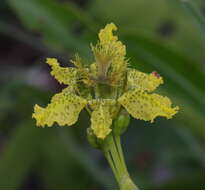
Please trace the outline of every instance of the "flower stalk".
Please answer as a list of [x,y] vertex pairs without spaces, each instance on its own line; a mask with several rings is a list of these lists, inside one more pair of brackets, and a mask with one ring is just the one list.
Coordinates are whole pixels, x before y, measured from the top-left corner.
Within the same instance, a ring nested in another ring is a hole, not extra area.
[[103,144],[102,149],[107,160],[112,170],[117,182],[120,189],[121,190],[139,190],[139,189],[134,183],[130,177],[125,162],[122,149],[120,140],[120,136],[115,134],[113,132],[103,141],[105,141]]

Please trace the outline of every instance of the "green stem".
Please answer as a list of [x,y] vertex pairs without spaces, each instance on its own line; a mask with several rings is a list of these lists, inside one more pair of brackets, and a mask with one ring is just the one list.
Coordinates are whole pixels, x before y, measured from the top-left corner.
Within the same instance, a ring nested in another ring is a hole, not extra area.
[[105,156],[114,174],[114,176],[115,176],[117,181],[119,182],[118,172],[114,162],[113,159],[113,158],[110,152],[109,151],[106,155],[105,153]]
[[110,134],[105,140],[105,144],[104,142],[102,149],[103,147],[104,154],[112,170],[120,189],[121,190],[139,190],[139,189],[133,182],[130,177],[129,173],[128,173],[124,158],[122,149],[120,141],[120,136],[112,134]]
[[123,164],[124,170],[127,171],[127,167],[126,166],[124,157],[121,144],[120,136],[118,135],[116,135],[115,138],[116,145],[119,153],[120,159],[121,157],[121,161]]

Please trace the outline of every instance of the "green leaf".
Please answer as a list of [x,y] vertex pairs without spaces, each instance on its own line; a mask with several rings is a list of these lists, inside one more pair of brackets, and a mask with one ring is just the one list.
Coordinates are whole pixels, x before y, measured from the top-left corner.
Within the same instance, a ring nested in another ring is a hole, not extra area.
[[202,7],[199,7],[204,5],[198,1],[197,3],[197,0],[193,1],[189,0],[175,0],[172,2],[174,2],[179,5],[181,4],[183,7],[187,12],[193,19],[195,22],[197,27],[198,26],[200,30],[201,28],[201,34],[203,35],[205,32],[205,18],[201,10],[199,9]]
[[32,122],[25,122],[25,123],[19,126],[18,127],[18,128],[13,131],[13,135],[9,138],[8,144],[5,147],[5,151],[2,155],[0,161],[0,189],[13,190],[19,189],[26,178],[33,165],[34,165],[39,158],[39,153],[41,145],[45,139],[43,130],[40,129],[35,127],[30,123]]
[[[203,34],[198,29],[193,23],[191,18],[179,5],[182,0],[157,0],[153,1],[147,0],[139,0],[135,1],[131,0],[99,0],[95,1],[91,4],[89,13],[100,22],[104,24],[111,22],[113,22],[119,27],[119,32],[126,31],[141,32],[141,33],[145,32],[159,39],[163,40],[164,43],[170,44],[176,48],[179,49],[196,60],[199,60],[200,62],[204,62],[204,55],[205,50]],[[200,1],[202,0],[186,0],[190,2]],[[174,5],[174,1],[178,1],[178,6]],[[107,4],[110,6],[103,6]]]
[[77,15],[78,19],[80,13],[76,14],[73,13],[78,12],[68,4],[64,4],[58,3],[54,0],[17,0],[19,1],[13,0],[9,0],[10,5],[11,5],[21,19],[23,21],[24,25],[35,31],[39,33],[39,32],[43,34],[44,40],[54,48],[54,49],[62,51],[69,51],[67,50],[77,51],[84,55],[88,54],[88,50],[86,42],[81,39],[75,35],[73,31],[76,28],[73,28],[74,22]]
[[115,188],[111,180],[107,174],[107,172],[105,171],[96,164],[93,160],[78,144],[75,139],[73,135],[68,134],[65,130],[61,129],[60,128],[59,133],[60,140],[64,145],[65,151],[72,156],[75,160],[75,161],[79,163],[82,168],[90,174],[94,180],[103,186],[107,188],[105,189],[115,189]]
[[[84,189],[88,189],[94,184],[93,179],[86,170],[83,170],[83,168],[80,163],[76,162],[75,157],[75,151],[74,154],[70,154],[67,150],[66,144],[62,143],[62,141],[56,133],[57,132],[55,128],[45,128],[46,132],[50,134],[46,141],[42,146],[43,150],[42,152],[41,167],[39,172],[44,182],[44,186],[49,190],[59,190],[57,189],[66,190],[72,188],[77,190]],[[81,154],[81,158],[85,157],[83,156],[85,155]],[[79,176],[81,176],[80,183],[79,182]],[[72,130],[70,127],[68,130]]]
[[157,187],[152,187],[146,189],[150,190],[179,190],[183,189],[190,190],[195,189],[200,190],[204,190],[205,185],[204,178],[204,174],[202,173],[190,173],[189,175],[182,177],[179,178],[173,181],[168,183],[168,184],[161,185]]

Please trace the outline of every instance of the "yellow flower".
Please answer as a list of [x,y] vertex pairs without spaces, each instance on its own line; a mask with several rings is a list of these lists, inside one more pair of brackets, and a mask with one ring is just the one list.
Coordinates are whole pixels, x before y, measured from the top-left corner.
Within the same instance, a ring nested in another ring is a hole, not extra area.
[[52,67],[51,75],[55,77],[59,82],[69,86],[61,92],[53,96],[50,103],[45,109],[35,104],[33,116],[37,120],[37,125],[42,127],[47,126],[51,127],[55,122],[62,126],[66,125],[70,126],[77,122],[81,110],[85,108],[90,113],[91,119],[91,129],[97,138],[104,139],[112,130],[112,121],[118,117],[120,110],[124,107],[130,115],[137,119],[153,122],[157,116],[162,116],[168,119],[177,113],[179,107],[171,107],[171,101],[167,98],[151,92],[153,92],[163,81],[162,77],[155,72],[148,74],[129,68],[125,57],[126,53],[126,47],[118,39],[118,37],[113,35],[113,31],[117,30],[117,27],[112,23],[105,26],[105,28],[99,31],[99,41],[96,46],[91,46],[96,60],[89,66],[83,65],[79,56],[78,55],[72,63],[76,66],[67,68],[61,67],[55,58],[48,58],[47,63]]

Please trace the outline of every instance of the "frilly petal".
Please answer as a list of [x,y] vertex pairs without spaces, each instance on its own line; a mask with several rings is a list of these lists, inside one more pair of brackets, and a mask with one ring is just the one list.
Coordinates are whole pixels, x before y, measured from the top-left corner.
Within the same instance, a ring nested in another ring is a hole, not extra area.
[[127,73],[127,84],[129,89],[138,89],[140,91],[146,91],[151,92],[155,90],[160,84],[163,84],[163,80],[161,76],[155,74],[157,73],[155,72],[148,74],[141,72],[135,69],[129,69]]
[[50,127],[56,122],[61,126],[68,125],[68,126],[72,125],[77,122],[80,111],[84,108],[87,103],[88,102],[84,99],[72,93],[69,89],[70,88],[65,88],[62,92],[55,95],[53,97],[50,104],[45,108],[43,108],[37,105],[35,105],[34,110],[32,117],[36,119],[37,125],[38,126],[44,127],[46,125]]
[[47,58],[47,65],[48,63],[51,67],[52,68],[51,75],[55,77],[56,81],[57,79],[59,83],[62,83],[68,85],[74,85],[76,82],[77,73],[77,69],[76,68],[66,67],[66,68],[59,66],[59,64],[57,60],[58,59],[52,58]]
[[104,27],[106,28],[101,29],[98,36],[99,36],[99,41],[100,39],[101,44],[105,44],[110,43],[114,41],[117,41],[118,39],[118,37],[113,35],[113,31],[116,31],[117,29],[116,25],[112,23],[108,24]]
[[168,119],[172,118],[172,116],[176,114],[179,108],[177,107],[172,108],[171,105],[172,104],[169,98],[161,96],[157,94],[149,94],[141,91],[135,90],[131,90],[133,91],[129,91],[121,96],[118,100],[118,101],[121,105],[127,109],[127,110],[134,118],[153,122],[156,117],[158,116],[162,116],[167,118]]
[[125,75],[126,70],[127,66],[127,62],[125,59],[126,52],[126,48],[125,45],[123,45],[121,41],[118,41],[118,37],[114,35],[113,36],[113,31],[117,31],[117,27],[112,23],[111,24],[107,24],[104,29],[101,29],[98,36],[99,36],[99,43],[95,46],[97,47],[92,47],[93,51],[95,55],[97,68],[98,72],[98,76],[100,79],[104,79],[108,78],[109,82],[113,85],[117,85],[122,82]]
[[110,107],[106,106],[101,105],[98,107],[92,112],[91,117],[91,128],[92,128],[94,133],[98,138],[103,139],[111,132],[112,119],[110,115],[109,108]]

